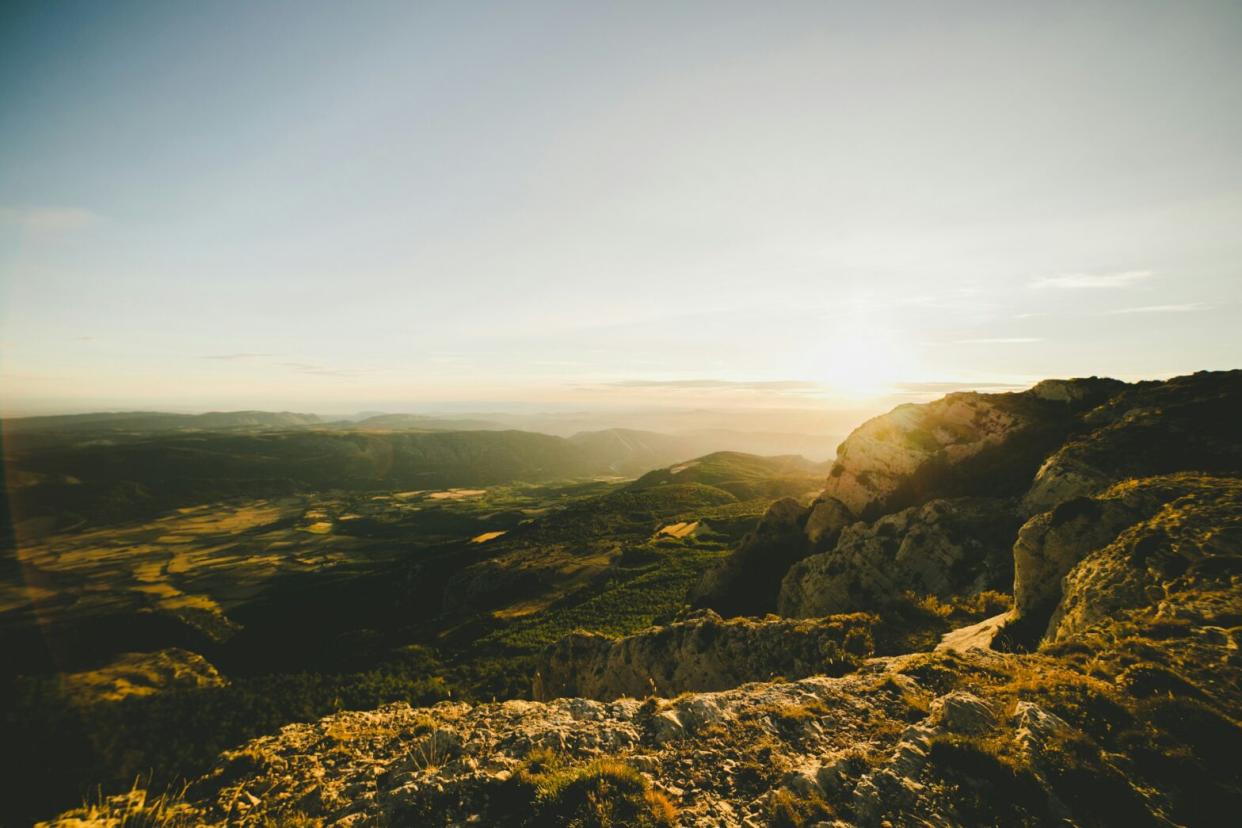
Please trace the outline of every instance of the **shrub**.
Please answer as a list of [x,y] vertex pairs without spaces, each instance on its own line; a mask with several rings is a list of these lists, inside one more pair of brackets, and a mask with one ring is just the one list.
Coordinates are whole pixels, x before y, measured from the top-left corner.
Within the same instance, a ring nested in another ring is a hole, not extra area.
[[677,809],[664,795],[652,789],[646,777],[629,765],[615,758],[599,758],[583,765],[571,766],[560,756],[547,749],[536,749],[527,756],[519,769],[493,800],[493,819],[507,825],[536,826],[555,825],[570,828],[670,828],[677,823]]
[[650,784],[637,770],[616,759],[596,759],[584,766],[549,773],[542,778],[538,786],[534,824],[566,826],[570,828],[611,828],[623,826],[638,828],[662,828],[676,825],[676,809],[663,795],[651,789]]
[[957,791],[952,800],[964,824],[989,824],[1032,825],[1050,822],[1047,796],[1038,780],[1030,770],[1019,765],[985,739],[946,735],[933,739],[929,756],[934,772]]
[[821,796],[813,792],[801,797],[786,789],[780,789],[772,793],[768,803],[768,825],[772,828],[803,828],[814,825],[822,821],[835,818],[835,811]]

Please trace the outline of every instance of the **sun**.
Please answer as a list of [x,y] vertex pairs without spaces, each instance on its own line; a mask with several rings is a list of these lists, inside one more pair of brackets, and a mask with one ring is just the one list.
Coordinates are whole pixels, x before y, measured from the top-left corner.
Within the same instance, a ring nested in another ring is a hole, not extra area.
[[804,376],[823,385],[826,396],[854,401],[873,399],[895,393],[902,382],[916,380],[922,375],[916,350],[900,331],[858,323],[838,327],[808,349],[809,358],[803,368]]

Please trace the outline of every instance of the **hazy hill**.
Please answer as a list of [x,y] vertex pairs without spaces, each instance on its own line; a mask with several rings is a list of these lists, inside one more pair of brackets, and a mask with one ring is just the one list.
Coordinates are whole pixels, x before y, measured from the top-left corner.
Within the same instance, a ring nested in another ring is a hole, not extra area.
[[4,419],[0,426],[6,434],[37,432],[59,432],[70,433],[114,431],[132,433],[198,429],[206,430],[247,429],[284,429],[317,425],[323,422],[317,415],[289,412],[251,411],[209,412],[201,414],[181,414],[162,412],[107,412],[10,418]]
[[[4,449],[9,476],[9,504],[17,521],[53,515],[61,526],[84,517],[94,522],[122,520],[188,504],[235,496],[266,497],[300,491],[334,489],[354,491],[484,486],[502,483],[635,474],[695,456],[695,442],[643,432],[611,431],[565,438],[520,431],[431,431],[343,430],[319,428],[206,431],[192,433],[128,430],[124,439],[100,437],[98,420],[90,420],[91,439],[79,439],[79,432],[21,427],[6,433]],[[119,430],[121,422],[148,422],[147,415],[136,415],[130,420],[106,420]],[[238,423],[249,416],[231,416],[227,421]]]
[[340,427],[364,430],[438,430],[457,431],[480,430],[509,430],[507,426],[493,420],[474,418],[456,418],[411,414],[377,414],[352,421],[340,423]]
[[798,456],[765,457],[731,451],[717,452],[680,463],[668,468],[654,470],[640,477],[633,485],[633,489],[652,489],[660,486],[696,484],[722,489],[743,500],[762,495],[769,497],[802,496],[810,491],[807,487],[808,482],[819,483],[830,467],[828,463],[814,463]]

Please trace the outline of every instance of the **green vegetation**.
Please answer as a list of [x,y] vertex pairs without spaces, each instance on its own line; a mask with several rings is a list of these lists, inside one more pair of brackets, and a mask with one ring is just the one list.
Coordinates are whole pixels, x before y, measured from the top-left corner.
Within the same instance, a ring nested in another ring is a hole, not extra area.
[[877,609],[881,622],[874,631],[877,654],[888,655],[923,651],[933,649],[944,633],[1006,612],[1012,605],[1011,595],[988,590],[969,596],[940,599],[934,596],[904,592]]
[[[601,756],[584,763],[572,763],[565,757],[545,748],[535,748],[528,754],[510,778],[494,786],[478,803],[482,810],[483,824],[515,828],[542,828],[546,826],[565,826],[569,828],[673,828],[677,823],[677,810],[665,796],[654,789],[646,777],[619,757]],[[427,792],[416,801],[403,805],[399,811],[388,816],[393,825],[430,824],[441,818],[434,792]]]
[[524,821],[528,826],[555,825],[575,828],[671,828],[677,824],[677,811],[667,798],[653,789],[645,777],[632,767],[617,759],[599,758],[583,765],[565,767],[543,754],[526,763],[517,776],[517,784],[534,794],[528,801],[529,817]]
[[539,651],[578,628],[615,636],[627,635],[667,619],[673,610],[681,606],[688,588],[705,568],[721,558],[727,552],[719,549],[664,549],[657,546],[645,546],[632,556],[636,564],[617,566],[597,592],[576,603],[553,607],[531,618],[523,619],[482,639],[480,645],[498,645],[518,651]]
[[1015,754],[1012,740],[989,735],[945,737],[934,746],[933,762],[948,784],[960,786],[955,796],[963,823],[1041,824],[1048,819],[1051,793],[1083,824],[1146,824],[1146,812],[1134,791],[1145,791],[1158,799],[1171,820],[1180,824],[1216,824],[1220,815],[1242,809],[1242,778],[1235,759],[1242,749],[1242,730],[1235,687],[1217,681],[1223,673],[1211,669],[1191,626],[1156,620],[1154,607],[1146,614],[1111,620],[1095,630],[1093,637],[987,667],[973,667],[954,653],[921,654],[902,669],[938,694],[962,687],[984,698],[1002,711],[1012,711],[1018,701],[1032,702],[1067,722],[1076,732],[1052,734],[1035,759]]
[[[0,642],[12,657],[0,682],[4,764],[17,792],[8,809],[30,820],[80,801],[88,785],[118,792],[142,774],[158,789],[202,772],[219,752],[290,723],[399,700],[423,705],[445,698],[485,700],[528,696],[533,660],[542,649],[577,628],[621,636],[671,618],[684,607],[687,589],[751,529],[774,495],[816,487],[817,467],[795,458],[763,459],[728,452],[705,459],[693,474],[629,483],[610,478],[551,481],[508,479],[537,459],[553,471],[563,467],[541,434],[354,433],[310,427],[297,431],[186,432],[180,424],[153,434],[112,427],[101,442],[97,426],[84,422],[72,435],[30,431],[9,444],[29,483],[11,503],[25,517],[42,502],[65,508],[58,521],[79,521],[75,530],[38,538],[23,548],[25,572],[43,571],[42,584],[69,597],[107,586],[107,605],[64,603],[73,613],[48,605],[34,614],[27,589],[0,590]],[[186,687],[108,703],[72,695],[50,675],[52,669],[94,671],[119,654],[177,646],[203,655],[229,681],[225,687]],[[612,439],[574,439],[570,454],[604,457]],[[680,523],[696,527],[682,536],[660,534],[660,528]],[[454,476],[431,473],[438,462]]]
[[822,822],[834,819],[837,814],[821,795],[813,792],[803,795],[796,794],[786,789],[779,789],[773,792],[768,804],[768,825],[772,828],[808,828]]
[[205,770],[220,752],[294,721],[312,721],[337,711],[368,709],[399,700],[422,706],[450,697],[452,688],[440,677],[426,675],[436,667],[424,661],[351,674],[294,673],[235,678],[228,686],[169,691],[151,696],[82,705],[61,691],[55,678],[23,679],[16,683],[16,697],[4,699],[5,772],[14,792],[22,792],[28,800],[9,803],[46,809],[48,801],[66,806],[81,798],[85,785],[98,784],[105,790],[119,790],[140,776],[159,789]]
[[90,430],[88,422],[71,429],[17,427],[5,422],[4,448],[12,482],[7,492],[15,521],[44,518],[63,528],[147,519],[175,508],[236,497],[267,498],[310,492],[372,492],[501,485],[521,481],[543,482],[641,472],[693,456],[693,444],[664,435],[644,434],[643,449],[636,457],[633,441],[617,441],[606,432],[569,439],[523,431],[390,431],[301,428],[297,430],[145,430],[102,425]]

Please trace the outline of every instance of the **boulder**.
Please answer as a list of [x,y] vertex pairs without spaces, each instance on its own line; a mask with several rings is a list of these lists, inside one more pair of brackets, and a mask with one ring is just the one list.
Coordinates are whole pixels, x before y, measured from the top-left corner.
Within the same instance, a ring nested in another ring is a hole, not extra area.
[[929,714],[931,724],[950,732],[973,734],[985,731],[995,726],[998,720],[996,712],[993,707],[975,695],[964,691],[954,691],[934,699],[930,707]]
[[825,496],[813,503],[805,522],[804,533],[813,550],[817,552],[832,548],[836,543],[842,531],[856,521],[854,514],[836,498]]

